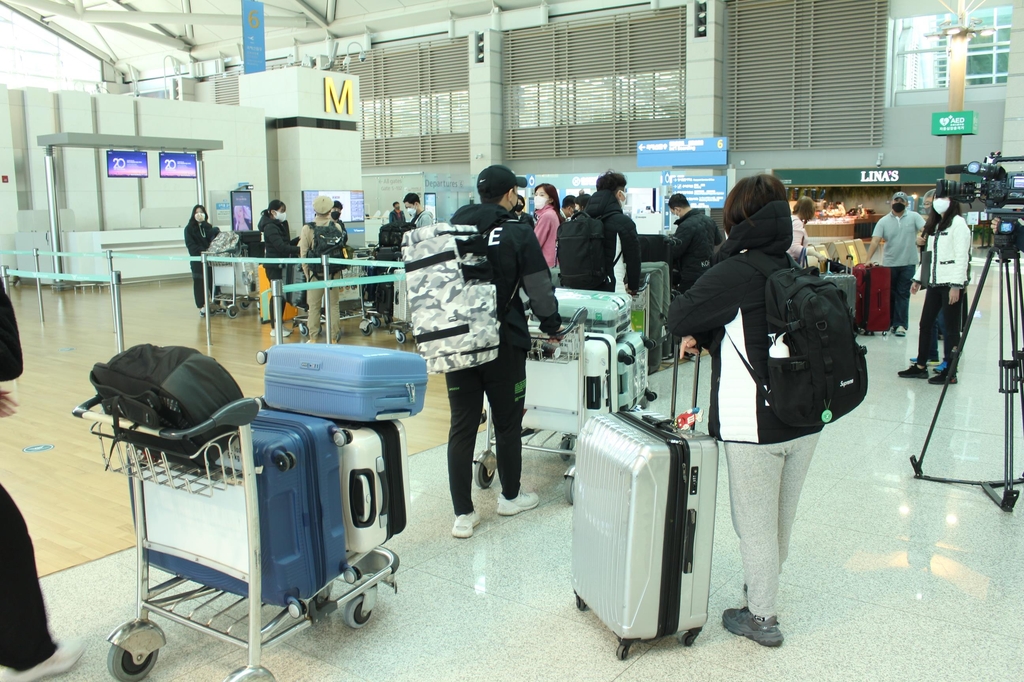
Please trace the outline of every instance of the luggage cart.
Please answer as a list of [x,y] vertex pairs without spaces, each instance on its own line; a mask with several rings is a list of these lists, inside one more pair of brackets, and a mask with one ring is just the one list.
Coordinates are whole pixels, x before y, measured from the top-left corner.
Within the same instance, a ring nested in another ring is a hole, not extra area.
[[[581,307],[559,335],[560,342],[555,344],[550,341],[551,336],[531,329],[532,348],[527,355],[527,398],[523,423],[525,437],[524,450],[557,454],[567,463],[571,457],[576,438],[587,418],[585,377],[585,323],[587,311]],[[493,424],[488,403],[487,410],[487,448],[474,458],[474,482],[482,489],[488,488],[493,481],[497,465]],[[553,395],[546,391],[539,395],[529,393],[529,375],[534,372],[542,372],[547,379],[546,384],[554,383],[576,388],[570,392],[575,396],[575,403],[563,393]],[[556,436],[561,438],[558,448],[549,447],[546,443]]]
[[[72,414],[90,423],[90,431],[99,438],[106,469],[129,477],[136,536],[137,568],[137,617],[115,629],[109,637],[108,670],[115,679],[126,681],[142,680],[153,668],[166,639],[162,629],[149,618],[153,614],[247,650],[247,665],[231,674],[224,682],[274,681],[273,675],[261,665],[262,651],[311,626],[341,607],[345,623],[356,629],[366,624],[376,603],[378,585],[383,582],[397,589],[394,578],[399,558],[384,547],[346,557],[347,568],[341,577],[352,587],[340,597],[332,597],[333,579],[310,599],[289,598],[285,608],[262,604],[261,546],[257,480],[250,424],[262,406],[260,400],[242,399],[224,407],[203,424],[188,430],[153,430],[103,413],[98,396],[75,408]],[[169,544],[167,539],[188,534],[170,532],[184,516],[179,513],[161,521],[162,504],[147,504],[147,496],[173,500],[175,509],[189,508],[196,519],[210,512],[229,514],[241,520],[246,536],[244,569],[208,557],[218,551],[215,547],[199,553],[190,538]],[[182,558],[241,581],[240,594],[174,577],[152,587],[150,553]]]
[[[388,333],[394,335],[399,344],[404,344],[412,338],[412,328],[409,311],[407,282],[404,278],[388,284],[376,284],[376,292],[370,305],[365,310],[367,315],[360,324],[360,331],[366,336],[370,335],[374,329],[385,328]],[[386,274],[392,274],[396,269],[389,269]]]
[[[341,322],[357,318],[361,320],[360,327],[370,319],[361,303],[363,294],[363,285],[351,285],[353,286],[336,287],[339,310],[339,318]],[[348,279],[353,278],[359,278],[367,276],[368,266],[355,266],[349,265],[341,274],[340,278]],[[306,310],[305,314],[299,315],[294,318],[294,323],[298,328],[301,336],[307,337],[309,333],[308,322],[308,305],[305,305]],[[326,300],[321,307],[321,328],[324,328],[327,305]],[[360,304],[353,310],[343,307],[345,303],[350,301],[356,301]],[[332,329],[332,334],[337,334],[341,331]]]
[[[219,288],[221,293],[211,297],[210,303],[220,306],[230,319],[234,319],[239,313],[239,309],[248,309],[252,300],[258,300],[254,292],[257,281],[257,276],[244,266],[248,264],[238,263],[220,263],[213,261],[210,265],[212,272],[212,286],[215,291]],[[225,294],[226,291],[230,291],[230,295]]]

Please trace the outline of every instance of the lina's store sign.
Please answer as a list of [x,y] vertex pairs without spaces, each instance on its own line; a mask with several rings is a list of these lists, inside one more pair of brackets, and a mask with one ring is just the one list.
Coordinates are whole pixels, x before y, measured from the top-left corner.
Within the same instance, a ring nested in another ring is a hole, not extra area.
[[797,169],[775,170],[774,174],[787,186],[802,187],[875,185],[934,185],[937,179],[944,177],[944,170],[940,167],[903,167],[897,168],[863,169]]
[[325,112],[329,114],[354,115],[354,93],[353,82],[350,80],[344,80],[339,91],[336,83],[333,77],[327,75],[324,79],[324,84]]
[[949,135],[973,135],[978,133],[978,118],[975,111],[960,111],[958,112],[938,112],[932,114],[932,135],[940,136]]

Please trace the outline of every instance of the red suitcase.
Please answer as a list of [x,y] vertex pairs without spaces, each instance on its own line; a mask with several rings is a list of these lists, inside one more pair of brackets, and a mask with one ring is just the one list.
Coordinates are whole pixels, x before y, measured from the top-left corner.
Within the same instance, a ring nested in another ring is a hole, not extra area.
[[886,332],[890,329],[891,323],[890,297],[891,293],[891,272],[889,268],[878,266],[869,266],[862,264],[853,267],[853,273],[856,279],[857,292],[856,313],[856,325],[863,333]]

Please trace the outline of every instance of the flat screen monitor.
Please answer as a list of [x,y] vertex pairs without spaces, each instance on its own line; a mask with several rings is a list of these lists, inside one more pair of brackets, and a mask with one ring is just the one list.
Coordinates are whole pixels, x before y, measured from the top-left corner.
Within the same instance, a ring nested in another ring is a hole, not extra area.
[[365,221],[365,214],[364,195],[363,191],[346,191],[302,190],[303,208],[303,219],[306,224],[313,221],[315,217],[313,206],[314,199],[320,195],[328,196],[334,201],[340,201],[343,205],[341,221],[345,223],[353,222],[360,223]]
[[107,177],[112,178],[148,178],[148,154],[144,151],[129,151],[107,150]]
[[245,231],[253,229],[252,192],[245,190],[231,191],[232,219],[232,231]]
[[188,178],[193,179],[197,178],[197,160],[195,154],[188,153],[159,152],[159,174],[161,178]]

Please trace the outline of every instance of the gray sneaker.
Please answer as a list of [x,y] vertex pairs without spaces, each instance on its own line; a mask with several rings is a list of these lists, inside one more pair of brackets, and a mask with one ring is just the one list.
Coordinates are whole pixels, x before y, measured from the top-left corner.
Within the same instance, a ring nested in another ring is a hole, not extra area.
[[722,622],[725,628],[734,634],[746,637],[763,646],[772,647],[779,647],[783,642],[783,636],[778,626],[777,617],[770,617],[761,622],[750,613],[748,607],[740,609],[729,609],[723,612]]

